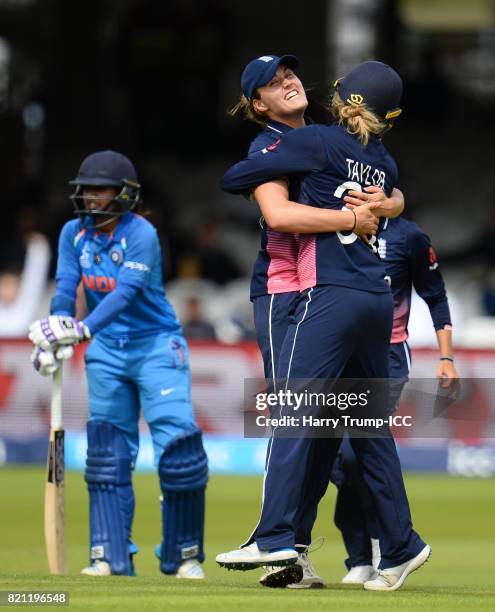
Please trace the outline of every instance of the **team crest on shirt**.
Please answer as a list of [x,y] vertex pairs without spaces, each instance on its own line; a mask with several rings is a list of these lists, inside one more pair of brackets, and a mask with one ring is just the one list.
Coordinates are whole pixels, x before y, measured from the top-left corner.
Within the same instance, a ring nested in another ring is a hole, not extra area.
[[112,262],[116,265],[120,265],[122,261],[122,253],[119,249],[115,248],[110,251],[110,258]]

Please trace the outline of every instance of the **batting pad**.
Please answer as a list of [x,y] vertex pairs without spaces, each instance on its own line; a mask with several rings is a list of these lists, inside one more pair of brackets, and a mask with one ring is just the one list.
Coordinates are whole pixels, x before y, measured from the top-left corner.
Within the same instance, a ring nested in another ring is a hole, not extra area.
[[167,574],[175,573],[182,562],[194,558],[203,561],[205,557],[203,547],[205,508],[205,491],[208,478],[208,460],[202,444],[202,433],[197,427],[175,437],[166,445],[159,462],[159,472],[161,488],[163,496],[162,505],[162,523],[163,527],[160,569]]
[[87,425],[88,448],[85,474],[90,500],[90,562],[97,560],[106,560],[110,565],[112,574],[133,575],[134,571],[129,548],[131,529],[134,512],[134,496],[131,480],[131,455],[123,432],[108,422],[98,421],[89,421]]

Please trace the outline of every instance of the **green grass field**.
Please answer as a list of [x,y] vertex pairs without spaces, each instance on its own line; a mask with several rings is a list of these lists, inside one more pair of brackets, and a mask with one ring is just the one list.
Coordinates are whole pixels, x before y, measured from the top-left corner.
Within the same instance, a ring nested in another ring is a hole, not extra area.
[[208,486],[206,543],[207,559],[206,564],[207,580],[203,583],[187,583],[160,574],[153,553],[153,545],[159,541],[159,495],[157,478],[150,474],[136,474],[135,481],[137,504],[134,537],[141,550],[136,559],[137,577],[90,578],[77,575],[87,561],[87,497],[81,473],[67,473],[68,548],[70,576],[58,578],[49,576],[44,552],[43,519],[44,471],[38,468],[0,468],[0,590],[64,590],[70,593],[70,608],[76,610],[195,610],[327,610],[342,611],[423,610],[495,610],[495,529],[494,525],[495,487],[492,480],[450,478],[445,476],[408,476],[407,483],[416,527],[434,550],[429,563],[412,575],[400,591],[393,593],[370,593],[356,587],[341,587],[338,582],[344,573],[344,550],[332,520],[335,493],[332,487],[321,505],[313,537],[324,536],[326,544],[312,555],[315,565],[328,584],[325,590],[301,591],[264,589],[258,585],[259,570],[248,572],[229,572],[216,566],[213,558],[219,552],[235,548],[250,531],[258,517],[261,478],[213,476]]

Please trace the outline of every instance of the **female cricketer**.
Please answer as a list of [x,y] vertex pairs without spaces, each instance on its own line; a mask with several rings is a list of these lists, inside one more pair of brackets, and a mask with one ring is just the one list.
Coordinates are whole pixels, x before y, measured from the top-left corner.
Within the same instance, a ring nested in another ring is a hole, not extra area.
[[[388,349],[391,331],[393,303],[383,266],[369,247],[354,234],[337,232],[303,236],[299,239],[298,272],[301,292],[281,350],[278,377],[289,381],[335,379],[341,376],[356,378],[388,378]],[[379,138],[401,111],[398,107],[403,87],[399,74],[381,62],[364,62],[340,81],[332,106],[337,125],[300,128],[280,137],[279,142],[241,162],[228,171],[223,180],[224,190],[241,193],[273,180],[293,174],[303,174],[298,201],[321,208],[341,209],[347,189],[362,190],[363,186],[376,185],[390,195],[397,178],[397,167]],[[320,474],[329,474],[340,441],[334,439],[321,440],[306,436],[296,438],[284,437],[282,428],[272,439],[267,464],[262,512],[250,546],[217,556],[217,562],[229,568],[247,569],[261,565],[285,565],[296,562],[294,525],[314,467],[326,464]],[[431,551],[412,528],[409,509],[394,441],[386,426],[381,432],[385,437],[351,437],[351,444],[359,462],[377,513],[382,554],[377,577],[364,584],[366,590],[397,590],[407,576],[427,560]],[[284,181],[271,186],[273,199],[288,200],[289,195]],[[281,417],[285,407],[281,404],[278,411]]]
[[[258,342],[263,359],[266,381],[274,381],[276,377],[278,358],[300,288],[297,270],[298,239],[295,233],[314,233],[351,230],[355,222],[354,233],[360,235],[375,234],[378,216],[395,216],[402,211],[404,203],[402,193],[396,189],[389,200],[382,191],[370,185],[366,194],[352,191],[345,197],[345,202],[363,204],[363,197],[369,198],[371,202],[355,209],[356,219],[347,211],[327,210],[299,204],[294,207],[289,201],[281,202],[264,196],[265,186],[259,186],[257,193],[264,217],[262,221],[261,248],[254,265],[251,283],[251,297]],[[272,146],[280,136],[306,124],[305,113],[308,103],[303,84],[294,72],[298,65],[298,59],[292,55],[279,56],[268,54],[252,60],[244,69],[241,79],[242,94],[239,103],[232,109],[231,114],[242,113],[245,118],[263,126],[264,130],[258,134],[249,147],[249,155]],[[316,572],[308,556],[308,549],[311,539],[311,530],[321,492],[318,486],[316,492],[305,496],[304,505],[300,512],[301,521],[296,531],[296,548],[299,554],[297,564],[286,568],[267,566],[259,582],[265,586],[301,588],[317,588],[323,586],[323,582]],[[292,198],[297,200],[299,180],[291,176],[290,189]],[[300,580],[301,567],[304,574]]]
[[[403,388],[408,379],[411,363],[411,354],[408,344],[408,324],[411,306],[411,293],[413,287],[428,306],[437,338],[439,353],[436,376],[449,385],[459,377],[454,364],[451,320],[447,295],[435,252],[429,238],[417,224],[400,217],[393,219],[385,219],[381,224],[379,234],[380,255],[390,280],[394,303],[394,316],[389,356],[390,398],[389,411],[394,412]],[[332,481],[338,486],[338,492],[335,513],[335,524],[340,529],[348,555],[345,562],[348,572],[341,582],[345,584],[362,584],[373,576],[379,559],[380,549],[375,527],[375,514],[352,447],[347,437],[342,444],[332,472]]]
[[[134,499],[131,476],[138,450],[138,421],[141,408],[151,433],[162,494],[162,542],[159,548],[161,571],[181,578],[204,579],[202,564],[204,557],[203,545],[205,492],[208,475],[207,458],[203,448],[201,432],[195,421],[192,408],[187,346],[179,323],[163,289],[160,246],[155,228],[142,216],[135,212],[140,202],[140,188],[135,168],[128,158],[117,152],[108,150],[94,153],[85,158],[72,184],[76,188],[71,197],[78,218],[65,224],[60,235],[56,279],[56,291],[51,303],[51,315],[31,324],[29,337],[35,345],[33,364],[43,375],[54,371],[61,347],[69,347],[79,342],[91,340],[85,355],[89,398],[88,446],[85,475],[90,501],[90,565],[81,571],[89,576],[134,575],[133,555],[139,551],[131,539]],[[76,289],[81,281],[83,285],[89,313],[81,322],[75,318]]]

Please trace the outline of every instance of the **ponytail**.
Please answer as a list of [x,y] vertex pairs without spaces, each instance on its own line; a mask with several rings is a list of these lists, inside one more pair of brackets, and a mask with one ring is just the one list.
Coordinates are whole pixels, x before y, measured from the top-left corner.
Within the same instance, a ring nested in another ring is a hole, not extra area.
[[[268,123],[268,118],[263,113],[259,113],[254,107],[252,99],[250,100],[243,94],[241,94],[240,98],[235,106],[228,110],[228,114],[234,117],[239,114],[242,114],[243,119],[252,121],[264,127],[266,127]],[[257,91],[256,93],[255,91],[254,98],[258,97]]]
[[351,103],[344,103],[339,94],[335,91],[331,103],[331,111],[338,124],[344,127],[351,134],[357,137],[361,142],[363,146],[367,146],[371,135],[379,137],[390,128],[390,123],[383,120],[365,106],[366,105]]

